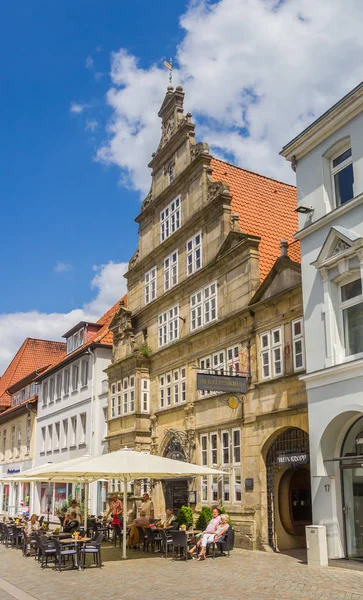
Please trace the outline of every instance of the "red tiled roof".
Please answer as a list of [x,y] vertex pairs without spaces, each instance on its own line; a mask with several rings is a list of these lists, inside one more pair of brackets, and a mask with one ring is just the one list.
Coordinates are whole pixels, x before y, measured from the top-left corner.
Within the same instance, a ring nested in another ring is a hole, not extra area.
[[[95,343],[112,346],[113,342],[113,335],[109,328],[109,326],[114,316],[118,311],[120,307],[120,302],[124,301],[124,306],[127,307],[127,294],[122,299],[116,302],[96,323],[98,324],[102,324],[102,327],[84,344],[69,354],[66,353],[66,347],[59,359],[49,366],[48,371],[61,364],[66,359],[73,355],[75,356],[91,345]],[[66,344],[64,344],[65,348]]]
[[43,368],[59,359],[63,355],[66,346],[65,343],[53,341],[30,338],[26,339],[9,365],[0,380],[0,406],[8,406],[10,403],[10,396],[6,391],[9,387],[38,369]]
[[259,247],[260,263],[260,278],[262,282],[269,272],[280,253],[280,241],[285,238],[289,244],[289,255],[292,260],[300,263],[300,244],[293,239],[293,235],[298,229],[298,222],[297,213],[293,211],[297,206],[297,191],[295,187],[240,168],[212,157],[211,165],[213,172],[213,180],[222,181],[229,184],[232,198],[231,207],[233,213],[239,214],[239,226],[242,232],[262,237]]

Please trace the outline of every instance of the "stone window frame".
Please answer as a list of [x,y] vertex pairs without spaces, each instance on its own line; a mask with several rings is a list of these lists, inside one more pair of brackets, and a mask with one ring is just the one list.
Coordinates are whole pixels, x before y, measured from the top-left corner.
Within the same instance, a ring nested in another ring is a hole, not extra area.
[[147,378],[141,378],[140,382],[141,398],[141,412],[144,413],[148,414],[150,411],[150,380]]
[[[164,258],[164,292],[168,291],[178,284],[178,275],[179,277],[178,268],[178,263],[179,259],[178,252],[178,248],[171,253],[171,254]],[[174,256],[176,257],[174,261]],[[167,266],[167,261],[169,262]]]
[[158,347],[161,348],[166,346],[170,344],[179,339],[179,304],[176,304],[158,315]]
[[[159,375],[158,379],[159,399],[159,409],[167,409],[179,406],[186,403],[186,366],[182,366]],[[178,402],[175,401],[175,384],[178,385],[178,394],[177,392]],[[178,371],[177,384],[173,375]]]
[[202,268],[202,230],[193,235],[186,243],[186,276],[189,277],[190,276]]
[[177,231],[181,226],[181,197],[180,195],[175,198],[166,206],[160,212],[160,243],[162,243]]
[[[218,320],[218,285],[216,280],[190,295],[190,331],[195,331],[210,324],[211,323]],[[207,310],[209,315],[215,314],[214,318],[211,315],[208,319],[206,318]],[[195,323],[193,328],[193,322]]]
[[[259,346],[261,378],[263,380],[275,379],[284,375],[283,352],[283,327],[279,326],[259,334]],[[279,335],[279,339],[275,341],[274,337],[275,333]],[[280,362],[280,371],[277,371],[276,365]],[[277,352],[279,352],[279,358],[277,358]]]
[[[295,319],[291,322],[292,336],[293,361],[293,368],[294,372],[298,372],[305,369],[305,344],[304,325],[304,321],[303,317],[299,317],[301,318]],[[296,361],[297,356],[301,354],[302,358],[302,362],[301,366],[297,366]],[[300,334],[295,334],[295,325],[299,323],[301,328],[300,330]],[[297,352],[296,348],[297,344],[301,344],[301,352]]]
[[145,305],[150,303],[157,298],[157,266],[155,265],[145,273],[144,278],[144,295]]

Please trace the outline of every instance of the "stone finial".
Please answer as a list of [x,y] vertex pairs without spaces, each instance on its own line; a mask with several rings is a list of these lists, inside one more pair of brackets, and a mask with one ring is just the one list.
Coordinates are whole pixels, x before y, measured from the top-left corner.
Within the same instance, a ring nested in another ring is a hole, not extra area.
[[236,213],[235,213],[231,215],[231,227],[232,231],[239,231],[239,215]]
[[288,257],[288,244],[287,240],[283,239],[282,239],[280,243],[280,253],[281,257]]

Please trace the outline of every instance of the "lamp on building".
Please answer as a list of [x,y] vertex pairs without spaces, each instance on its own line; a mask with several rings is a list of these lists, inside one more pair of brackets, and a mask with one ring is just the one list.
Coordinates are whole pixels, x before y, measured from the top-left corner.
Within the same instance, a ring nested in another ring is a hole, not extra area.
[[302,214],[309,214],[313,212],[314,212],[314,210],[313,206],[309,205],[310,206],[303,205],[299,205],[295,210],[295,212]]

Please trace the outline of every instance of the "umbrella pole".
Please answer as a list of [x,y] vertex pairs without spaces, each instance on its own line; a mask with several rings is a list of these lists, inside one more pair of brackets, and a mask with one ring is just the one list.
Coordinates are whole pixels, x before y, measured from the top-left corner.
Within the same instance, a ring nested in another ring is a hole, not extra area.
[[127,509],[127,480],[125,477],[123,480],[123,535],[123,552],[122,557],[123,559],[127,559],[126,549],[127,533],[126,517]]
[[84,514],[84,527],[86,535],[87,535],[87,524],[88,512],[89,492],[89,484],[87,481],[85,484],[85,495]]

